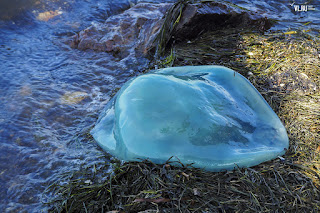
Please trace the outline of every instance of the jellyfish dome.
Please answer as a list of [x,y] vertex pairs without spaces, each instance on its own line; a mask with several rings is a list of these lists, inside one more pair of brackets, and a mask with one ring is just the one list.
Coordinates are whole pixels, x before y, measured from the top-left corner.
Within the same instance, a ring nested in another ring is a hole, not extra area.
[[125,84],[114,98],[110,101],[97,122],[91,133],[99,145],[107,152],[124,161],[135,161],[143,159],[149,159],[156,163],[165,163],[170,157],[175,156],[184,164],[193,163],[193,166],[213,171],[230,170],[236,166],[243,167],[250,167],[275,158],[284,154],[289,145],[289,141],[285,128],[278,117],[265,100],[248,80],[238,73],[228,68],[220,66],[187,66],[161,69],[136,77]]

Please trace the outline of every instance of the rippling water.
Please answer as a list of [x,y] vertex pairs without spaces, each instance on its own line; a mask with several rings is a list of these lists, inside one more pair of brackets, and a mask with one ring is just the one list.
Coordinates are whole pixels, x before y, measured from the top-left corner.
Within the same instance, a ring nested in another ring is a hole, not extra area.
[[[98,162],[103,153],[95,143],[88,142],[84,135],[95,122],[101,110],[109,99],[112,90],[119,87],[131,77],[137,75],[146,62],[134,60],[123,62],[109,54],[90,51],[81,51],[69,48],[63,41],[67,37],[96,22],[103,22],[107,17],[127,9],[138,1],[116,0],[10,0],[1,0],[0,5],[0,152],[0,212],[20,212],[24,210],[28,212],[38,212],[44,208],[41,203],[41,196],[48,183],[57,179],[59,174],[65,171],[78,170],[80,165],[92,164]],[[276,27],[305,27],[316,28],[320,25],[319,11],[296,12],[291,1],[280,0],[250,1],[233,0],[234,3],[273,18],[283,20]],[[47,21],[38,17],[40,13],[52,10],[57,16]],[[315,1],[308,1],[308,5],[315,5],[315,10],[320,10],[320,5]],[[302,25],[309,21],[313,22],[306,26]],[[304,4],[305,2],[297,2],[294,4]],[[148,2],[161,2],[155,0]]]
[[[300,28],[304,29],[317,28],[319,31],[320,21],[320,1],[316,0],[262,0],[258,1],[254,0],[233,0],[232,2],[238,5],[251,10],[255,11],[264,16],[275,19],[280,21],[276,28],[285,29],[289,27],[294,28]],[[310,22],[307,27],[305,24],[309,22]],[[308,11],[302,11],[306,9]],[[314,8],[315,10],[311,9]]]

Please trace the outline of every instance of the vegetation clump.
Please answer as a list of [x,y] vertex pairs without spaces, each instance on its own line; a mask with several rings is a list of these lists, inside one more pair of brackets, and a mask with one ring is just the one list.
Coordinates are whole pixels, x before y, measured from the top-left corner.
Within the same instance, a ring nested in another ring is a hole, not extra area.
[[[89,168],[75,174],[66,184],[53,186],[59,197],[51,203],[53,212],[106,212],[110,211],[119,212],[195,212],[260,212],[282,210],[287,212],[294,211],[318,212],[320,205],[319,192],[310,178],[305,175],[295,164],[283,159],[277,159],[270,162],[264,163],[252,168],[234,170],[215,173],[195,168],[189,165],[182,165],[178,167],[170,165],[170,161],[162,165],[158,165],[148,161],[126,163],[122,164],[118,163],[113,164],[113,170],[106,174],[107,179],[100,183],[94,178],[97,174]],[[108,171],[107,164],[104,171]],[[103,172],[102,168],[97,172]]]

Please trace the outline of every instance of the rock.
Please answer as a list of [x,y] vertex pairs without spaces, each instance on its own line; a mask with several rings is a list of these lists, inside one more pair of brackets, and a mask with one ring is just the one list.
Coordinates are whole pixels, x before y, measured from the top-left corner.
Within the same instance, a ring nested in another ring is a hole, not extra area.
[[32,89],[29,84],[25,84],[21,86],[19,90],[19,95],[23,96],[27,96],[32,95]]
[[236,164],[241,167],[253,166],[283,154],[288,147],[288,137],[285,129],[278,117],[259,93],[247,79],[230,69],[219,66],[187,66],[161,69],[149,74],[142,75],[126,83],[112,101],[108,104],[91,133],[101,147],[118,158],[127,161],[134,161],[147,158],[157,163],[164,163],[172,156],[177,156],[183,164],[194,163],[194,166],[213,171],[217,171],[234,168]]
[[231,4],[226,3],[212,2],[207,2],[204,3],[187,4],[182,14],[181,19],[175,28],[173,32],[173,36],[175,40],[183,40],[196,38],[200,34],[204,32],[227,28],[254,28],[259,30],[263,32],[271,27],[271,22],[267,19],[259,15],[248,10],[243,9]]
[[[74,36],[70,44],[72,48],[77,48],[82,50],[91,49],[98,51],[112,52],[123,58],[130,56],[142,56],[153,55],[156,46],[155,39],[157,37],[164,22],[163,16],[173,4],[162,4],[140,3],[118,15],[108,18],[105,23],[93,25]],[[260,29],[262,31],[271,27],[271,23],[263,17],[256,14],[225,3],[207,2],[208,3],[187,4],[184,8],[180,20],[176,25],[173,32],[166,32],[172,39],[177,41],[195,38],[202,32],[230,27],[252,27]]]
[[36,20],[43,21],[48,21],[53,18],[62,14],[64,12],[57,10],[53,11],[46,11],[38,14],[36,18],[38,19]]
[[88,95],[86,92],[76,91],[78,92],[66,92],[60,99],[61,103],[70,105],[79,103],[80,102],[89,96]]
[[151,45],[163,22],[162,18],[165,13],[171,4],[162,4],[140,3],[118,15],[113,16],[107,19],[105,23],[93,25],[77,34],[73,39],[71,46],[82,50],[89,49],[117,53],[123,58],[131,54],[135,54],[135,50],[146,55],[148,49],[147,45]]

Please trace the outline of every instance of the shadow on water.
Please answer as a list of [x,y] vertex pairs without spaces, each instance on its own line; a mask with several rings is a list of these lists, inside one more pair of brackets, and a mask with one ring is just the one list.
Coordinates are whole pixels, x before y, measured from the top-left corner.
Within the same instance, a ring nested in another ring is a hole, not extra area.
[[11,19],[20,15],[36,5],[37,0],[1,0],[0,3],[0,19],[7,20]]

